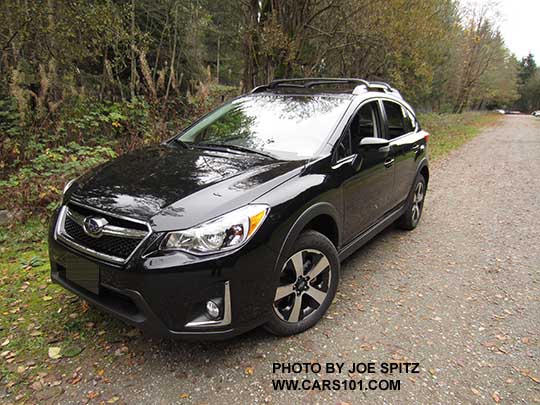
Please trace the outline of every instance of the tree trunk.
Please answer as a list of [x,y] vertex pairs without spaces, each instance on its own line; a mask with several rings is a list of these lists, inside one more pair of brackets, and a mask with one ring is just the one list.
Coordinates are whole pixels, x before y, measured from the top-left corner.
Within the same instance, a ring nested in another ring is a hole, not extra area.
[[220,36],[218,36],[217,43],[217,52],[216,71],[216,81],[218,85],[220,82],[220,47],[221,43]]
[[130,85],[130,94],[132,99],[135,98],[136,93],[135,91],[136,69],[135,41],[135,14],[136,0],[132,0],[131,5],[131,62]]

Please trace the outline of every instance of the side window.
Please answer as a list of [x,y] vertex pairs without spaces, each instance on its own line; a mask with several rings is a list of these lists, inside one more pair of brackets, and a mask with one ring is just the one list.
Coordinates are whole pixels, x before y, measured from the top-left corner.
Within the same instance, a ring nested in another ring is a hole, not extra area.
[[387,118],[388,130],[388,139],[393,139],[403,135],[407,133],[411,130],[407,130],[402,108],[399,104],[389,101],[383,101],[384,106]]
[[358,153],[359,144],[364,137],[379,137],[378,112],[378,101],[373,101],[361,107],[353,118],[338,146],[337,153],[337,161],[351,155]]
[[343,159],[351,155],[352,155],[351,141],[351,137],[350,128],[347,128],[337,147],[336,154],[336,161],[342,160]]
[[404,117],[404,125],[405,133],[413,132],[416,128],[417,127],[415,118],[414,117],[412,113],[407,109],[403,107],[402,106],[402,110]]
[[379,136],[378,132],[377,109],[377,102],[375,101],[362,106],[358,112],[351,126],[351,141],[353,148],[357,149],[352,151],[356,153],[361,140],[366,137],[375,137]]

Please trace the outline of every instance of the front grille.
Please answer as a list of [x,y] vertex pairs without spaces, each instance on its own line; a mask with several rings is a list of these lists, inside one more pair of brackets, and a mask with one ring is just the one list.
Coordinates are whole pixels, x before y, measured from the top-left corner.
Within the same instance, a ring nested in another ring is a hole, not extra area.
[[84,232],[83,228],[70,218],[66,217],[64,228],[67,234],[76,242],[92,250],[125,259],[130,255],[141,241],[141,239],[134,239],[109,236],[102,236],[99,238],[94,238],[88,235]]
[[[121,263],[128,259],[143,240],[146,231],[146,237],[148,234],[148,228],[143,223],[130,221],[130,220],[96,212],[88,208],[70,204],[70,207],[64,207],[62,213],[63,216],[59,219],[60,223],[60,228],[58,234],[63,241],[80,250],[88,254],[96,256],[106,260]],[[98,237],[93,237],[87,234],[82,225],[84,218],[89,215],[103,217],[112,225],[124,230],[123,235],[130,231],[138,231],[140,235],[131,235],[127,237],[115,234],[111,235],[105,234]]]
[[105,217],[110,224],[121,227],[146,231],[148,230],[146,225],[139,222],[135,222],[125,219],[110,215],[99,213],[89,208],[80,206],[69,202],[68,206],[70,210],[75,212],[85,217],[88,216],[101,216]]

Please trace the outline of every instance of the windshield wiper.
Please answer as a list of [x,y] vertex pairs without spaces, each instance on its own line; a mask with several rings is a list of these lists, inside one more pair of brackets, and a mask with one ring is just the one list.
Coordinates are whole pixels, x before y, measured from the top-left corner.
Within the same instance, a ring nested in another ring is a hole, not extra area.
[[277,158],[270,154],[249,148],[242,146],[229,144],[211,143],[199,143],[193,145],[196,147],[200,147],[204,148],[206,147],[220,149],[228,149],[230,150],[253,154],[257,154],[272,159],[277,160]]
[[176,138],[172,140],[173,142],[178,144],[184,148],[186,149],[190,149],[190,148],[187,143],[186,143],[178,138]]

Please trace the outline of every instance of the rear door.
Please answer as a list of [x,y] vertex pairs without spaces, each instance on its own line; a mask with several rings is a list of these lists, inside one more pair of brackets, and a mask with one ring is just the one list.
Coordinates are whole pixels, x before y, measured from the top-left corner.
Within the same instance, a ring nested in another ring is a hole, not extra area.
[[360,141],[365,137],[383,137],[383,131],[382,116],[379,101],[373,100],[360,106],[350,121],[336,147],[333,169],[341,184],[343,198],[344,218],[343,230],[345,244],[373,224],[388,210],[393,184],[393,168],[385,165],[390,156],[390,147],[370,148],[360,147]]
[[419,132],[419,127],[416,122],[414,115],[406,106],[398,102],[384,99],[381,103],[386,119],[386,136],[390,141],[390,146],[393,152],[395,172],[393,189],[390,199],[390,204],[392,208],[404,201],[407,197],[415,177],[417,168],[417,158],[424,137]]

